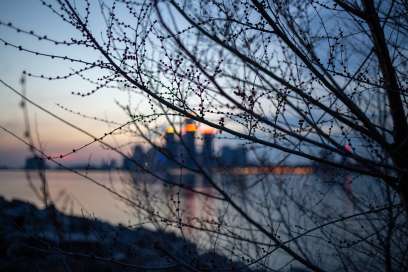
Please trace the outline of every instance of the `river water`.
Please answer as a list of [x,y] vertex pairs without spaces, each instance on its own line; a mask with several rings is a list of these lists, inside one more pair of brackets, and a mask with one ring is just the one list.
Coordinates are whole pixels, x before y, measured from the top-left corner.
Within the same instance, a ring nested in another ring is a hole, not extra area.
[[[97,184],[93,181],[100,183],[124,197],[133,199],[138,196],[144,198],[146,191],[150,193],[152,205],[158,204],[163,206],[167,206],[163,198],[173,198],[178,197],[184,211],[193,214],[201,213],[203,207],[198,203],[204,201],[211,207],[211,202],[216,202],[193,192],[181,189],[177,186],[167,186],[160,182],[142,175],[135,177],[124,171],[97,171],[81,172],[94,180],[92,181],[75,173],[68,171],[50,170],[45,173],[51,201],[61,210],[78,215],[88,214],[109,222],[126,224],[135,220],[130,213],[134,212],[127,200],[123,199]],[[297,189],[303,191],[305,196],[314,197],[313,189],[307,182],[311,177],[295,176],[275,177],[271,175],[259,177],[253,176],[242,178],[216,177],[224,182],[222,188],[238,198],[240,203],[249,201],[253,198],[263,197],[266,192],[268,196],[277,192],[272,190],[282,190],[282,182],[296,182]],[[0,174],[0,195],[9,200],[16,199],[27,201],[32,203],[39,207],[43,207],[43,199],[35,193],[41,191],[41,182],[36,172],[29,172],[29,180],[25,171],[3,170]],[[348,197],[346,188],[337,186],[332,188],[320,186],[318,194],[331,194],[324,196],[332,201],[331,206],[336,205],[337,212],[339,208],[345,213],[353,209],[351,201]],[[204,184],[198,177],[194,177],[192,188],[196,191],[216,195],[215,191],[208,184]],[[168,195],[169,187],[173,188],[171,197]],[[179,179],[173,177],[172,181],[177,184]],[[322,205],[327,204],[322,200]],[[292,189],[290,185],[287,189]]]
[[[275,233],[281,240],[289,240],[323,223],[362,212],[368,208],[385,204],[384,190],[374,181],[364,177],[353,177],[347,174],[275,175],[232,176],[219,174],[213,176],[213,180],[231,199],[231,201],[213,200],[212,196],[222,198],[221,194],[200,177],[189,174],[166,176],[174,185],[169,185],[142,174],[134,175],[121,171],[100,171],[80,172],[90,179],[68,171],[49,170],[45,173],[50,199],[55,206],[66,213],[94,217],[115,224],[151,227],[174,231],[192,240],[205,249],[221,251],[229,256],[250,262],[261,256],[267,255],[255,265],[266,265],[278,268],[294,261],[280,250],[268,255],[264,253],[273,248],[274,243],[251,224],[242,214],[244,213],[268,231]],[[370,223],[366,218],[357,217],[310,233],[297,240],[290,245],[318,263],[334,269],[341,266],[337,247],[331,248],[327,243],[344,243],[355,241],[363,229],[368,235]],[[36,172],[8,171],[0,171],[0,195],[9,200],[18,199],[33,203],[39,207],[44,206],[41,192],[42,184]],[[351,254],[350,258],[357,262],[361,262],[366,254],[360,256]],[[232,200],[239,207],[240,211],[233,207]]]

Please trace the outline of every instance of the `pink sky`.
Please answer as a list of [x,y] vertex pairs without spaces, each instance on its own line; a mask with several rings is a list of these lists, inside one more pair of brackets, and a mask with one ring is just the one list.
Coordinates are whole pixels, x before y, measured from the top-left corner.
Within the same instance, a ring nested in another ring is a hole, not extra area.
[[[97,121],[85,119],[61,109],[56,105],[58,103],[66,107],[90,116],[105,118],[119,122],[127,122],[127,117],[115,103],[115,99],[127,103],[127,95],[123,92],[111,89],[105,89],[88,98],[71,95],[71,90],[86,90],[92,87],[79,78],[59,81],[49,81],[28,77],[27,82],[27,96],[42,106],[96,135],[100,136],[109,129],[108,125]],[[65,39],[75,35],[69,27],[43,7],[39,1],[21,1],[5,0],[0,2],[0,22],[13,22],[13,25],[58,39]],[[6,46],[1,42],[0,47],[0,78],[17,89],[21,88],[19,80],[23,71],[54,76],[67,73],[73,67],[68,63],[31,55]],[[41,141],[44,145],[44,150],[52,154],[57,154],[66,152],[89,141],[89,137],[82,135],[67,126],[32,107],[29,107],[30,121],[33,127],[36,120]],[[21,136],[23,135],[23,115],[19,105],[20,99],[4,86],[0,84],[0,124],[8,129]],[[25,157],[29,155],[27,147],[23,145],[1,130],[0,135],[0,165],[13,167],[23,165]],[[0,25],[0,38],[16,44],[20,44],[30,49],[36,49],[40,51],[58,50],[53,47],[38,41],[27,35],[19,34],[5,27]],[[95,144],[80,152],[68,160],[86,161],[91,154],[95,161],[100,161],[115,156],[112,152],[108,153]],[[78,56],[89,56],[89,52],[73,52]],[[116,139],[121,142],[124,137]],[[125,137],[126,142],[131,138]]]

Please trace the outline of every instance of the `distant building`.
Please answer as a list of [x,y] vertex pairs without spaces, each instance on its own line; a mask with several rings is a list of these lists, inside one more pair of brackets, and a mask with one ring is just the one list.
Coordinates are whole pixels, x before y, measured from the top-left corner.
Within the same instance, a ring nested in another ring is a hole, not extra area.
[[137,165],[139,164],[143,165],[145,162],[145,154],[143,149],[140,145],[136,145],[130,158],[126,157],[123,161],[123,166],[122,164],[123,169],[131,171],[140,171],[141,169],[141,167]]
[[203,136],[203,145],[201,155],[201,159],[203,166],[207,167],[211,167],[215,166],[215,159],[213,151],[213,142],[214,138],[215,130],[211,128],[207,128],[202,131],[201,132]]
[[160,148],[160,149],[156,147],[151,147],[146,153],[144,160],[144,165],[147,169],[152,170],[161,170],[166,167],[168,162],[167,157],[163,154],[164,150]]
[[25,169],[29,170],[33,170],[37,169],[38,170],[42,170],[46,169],[46,163],[44,159],[36,155],[33,155],[35,156],[26,159],[25,164]]
[[112,160],[107,161],[103,161],[100,166],[101,167],[97,167],[97,169],[104,170],[112,170],[117,168],[117,165],[116,160],[110,159]]
[[175,133],[173,128],[171,127],[170,127],[166,129],[165,138],[165,151],[168,157],[166,157],[166,166],[169,167],[173,167],[177,165],[176,160],[177,162],[179,150],[178,149],[178,143],[175,137]]
[[194,160],[198,160],[195,144],[195,136],[197,129],[197,127],[193,119],[186,119],[185,122],[183,129],[183,132],[181,148],[181,161],[188,167],[194,167],[195,165]]
[[221,166],[228,167],[243,166],[247,165],[246,149],[241,145],[235,148],[234,148],[227,146],[222,147],[220,162]]
[[221,166],[227,167],[229,166],[233,166],[235,158],[234,157],[234,151],[231,147],[227,146],[224,146],[221,151],[221,153],[220,162]]
[[196,162],[200,163],[203,167],[210,168],[220,166],[228,167],[243,166],[247,165],[246,149],[242,146],[234,148],[226,146],[222,148],[221,157],[217,158],[214,153],[214,141],[216,130],[210,127],[200,130],[203,140],[202,148],[199,153],[196,144],[196,135],[199,131],[195,121],[191,119],[186,119],[182,128],[181,137],[179,141],[173,127],[167,128],[164,135],[165,144],[161,147],[153,147],[145,153],[140,145],[135,146],[131,159],[125,158],[123,162],[123,168],[133,172],[141,169],[133,162],[135,162],[151,170],[165,170],[169,168],[179,167],[182,164],[189,168],[195,168]]
[[242,145],[240,145],[234,149],[234,153],[235,163],[236,166],[246,166],[247,164],[247,153],[245,147]]

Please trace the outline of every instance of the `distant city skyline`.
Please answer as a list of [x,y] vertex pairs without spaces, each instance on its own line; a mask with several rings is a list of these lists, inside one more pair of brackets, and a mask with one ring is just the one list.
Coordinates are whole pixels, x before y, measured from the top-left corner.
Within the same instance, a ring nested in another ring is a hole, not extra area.
[[[198,165],[205,168],[220,167],[225,167],[246,166],[248,162],[247,159],[247,152],[242,145],[234,147],[224,146],[220,142],[220,147],[217,153],[215,150],[214,145],[216,130],[209,127],[205,127],[199,131],[196,123],[192,119],[186,118],[180,132],[176,132],[173,127],[168,127],[164,132],[164,143],[160,146],[153,146],[146,150],[139,145],[135,145],[132,153],[129,158],[124,158],[122,164],[124,169],[132,171],[138,171],[146,169],[155,170],[165,170],[177,167],[184,167],[190,169],[198,169]],[[202,142],[200,146],[197,145],[196,140],[197,137],[202,137]]]
[[[111,120],[121,124],[129,121],[129,116],[114,101],[127,105],[129,100],[128,93],[114,89],[102,89],[88,98],[70,94],[72,92],[94,87],[81,78],[73,77],[68,80],[51,81],[28,76],[26,80],[27,84],[27,96],[47,109],[97,136],[101,136],[113,126],[102,122],[83,117],[63,109],[62,107],[92,117]],[[76,37],[78,33],[45,8],[39,1],[21,1],[5,0],[0,2],[0,22],[4,24],[12,21],[15,26],[57,39],[64,40],[71,36]],[[23,72],[53,76],[58,76],[71,72],[71,67],[65,62],[28,54],[10,46],[5,46],[1,41],[0,46],[0,78],[17,89],[21,88],[19,82]],[[35,141],[38,146],[40,141],[43,149],[47,154],[53,156],[66,153],[89,142],[90,138],[81,134],[28,104],[29,115]],[[23,115],[20,106],[21,99],[7,89],[4,85],[0,84],[0,124],[6,127],[21,137],[24,133]],[[0,166],[17,167],[23,167],[25,159],[31,155],[28,148],[6,133],[0,130]],[[120,156],[103,148],[98,143],[94,143],[79,152],[63,158],[61,162],[67,165],[83,164],[91,160],[96,164],[113,159],[122,160]],[[0,38],[18,45],[23,45],[30,49],[34,49],[45,52],[52,51],[64,55],[65,52],[54,46],[50,49],[49,43],[35,39],[29,35],[19,33],[0,24]],[[130,150],[132,143],[139,140],[128,134],[106,138],[111,144],[119,146],[130,142],[130,145],[122,149],[126,152]],[[71,53],[78,56],[95,58],[95,53],[80,49]],[[137,108],[141,111],[149,107],[148,103],[140,103],[132,106]],[[235,140],[223,140],[223,145],[235,145]],[[272,157],[278,156],[272,151]],[[295,157],[295,162],[302,161]],[[17,23],[14,18],[19,18]],[[281,156],[280,152],[276,153]]]
[[[110,89],[103,89],[91,96],[85,98],[71,94],[71,92],[93,87],[79,77],[73,77],[68,80],[51,81],[33,77],[26,76],[27,96],[47,109],[97,136],[101,136],[114,127],[105,123],[89,118],[85,118],[62,109],[62,107],[92,117],[111,120],[117,123],[124,123],[129,121],[129,116],[115,104],[115,101],[127,103],[128,99],[128,93]],[[15,26],[57,39],[64,40],[71,36],[75,37],[78,33],[43,7],[40,1],[21,1],[5,0],[0,2],[0,22],[5,23],[12,22]],[[71,68],[66,62],[44,58],[22,52],[15,48],[5,46],[1,41],[0,46],[0,78],[18,90],[21,89],[20,81],[23,71],[34,74],[43,74],[49,76],[56,76],[69,73]],[[28,104],[29,117],[36,146],[41,142],[44,152],[52,156],[62,154],[89,142],[90,138],[81,134]],[[24,133],[23,113],[20,107],[21,99],[0,83],[0,123],[21,137]],[[32,155],[27,147],[6,133],[0,130],[0,167],[24,168],[25,159]],[[95,165],[111,159],[122,160],[119,155],[101,148],[99,144],[94,143],[86,148],[61,160],[65,165],[74,165],[87,163],[91,159]],[[49,44],[10,29],[0,24],[0,38],[12,43],[45,52],[50,50]],[[119,145],[136,141],[134,137],[127,135],[106,138],[110,143]],[[75,51],[80,57],[88,56],[89,52],[84,50],[79,52]],[[149,108],[147,103],[138,105],[139,109]],[[58,47],[51,50],[63,54],[67,52],[58,52]],[[19,18],[17,23],[14,18]]]

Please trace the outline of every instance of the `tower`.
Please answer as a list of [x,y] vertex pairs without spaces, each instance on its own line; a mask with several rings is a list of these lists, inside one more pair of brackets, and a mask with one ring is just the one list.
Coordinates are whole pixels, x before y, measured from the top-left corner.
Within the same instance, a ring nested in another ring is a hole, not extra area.
[[175,138],[174,130],[172,127],[168,127],[166,130],[165,135],[165,149],[167,153],[170,156],[167,158],[167,162],[166,166],[168,167],[172,167],[176,165],[176,163],[172,160],[178,160],[177,155],[178,157],[178,144]]
[[137,165],[143,165],[145,161],[145,155],[143,149],[140,145],[139,145],[134,146],[134,147],[132,155],[129,157],[125,157],[123,161],[123,167],[125,170],[132,171],[140,171],[141,169],[141,167]]
[[214,165],[213,145],[213,141],[215,132],[215,130],[211,128],[205,128],[205,129],[201,131],[201,132],[203,136],[203,144],[201,158],[202,156],[202,164],[206,167],[213,167]]
[[183,142],[182,145],[182,154],[181,160],[183,160],[185,165],[189,167],[193,167],[195,164],[193,160],[193,159],[197,160],[197,154],[195,144],[195,134],[197,130],[197,127],[195,123],[192,119],[186,119],[184,123],[183,131],[184,133],[182,137]]

